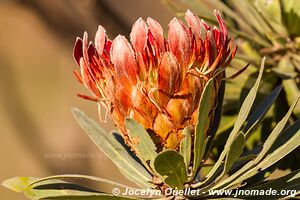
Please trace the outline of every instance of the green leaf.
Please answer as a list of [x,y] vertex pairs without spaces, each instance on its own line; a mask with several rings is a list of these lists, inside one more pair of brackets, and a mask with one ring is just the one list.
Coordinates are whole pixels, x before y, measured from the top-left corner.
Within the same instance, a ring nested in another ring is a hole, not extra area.
[[132,198],[119,196],[115,196],[111,194],[102,193],[90,192],[84,192],[75,190],[61,189],[29,189],[23,194],[30,199],[35,200],[45,199],[50,200],[54,199],[65,200],[75,200],[73,199],[80,200],[129,200],[135,199],[137,198]]
[[[249,162],[243,167],[231,176],[214,186],[213,189],[222,188],[228,188],[233,185],[237,184],[255,175],[261,171],[269,167],[281,159],[295,149],[300,145],[300,130],[298,129],[296,133],[289,140],[272,152],[270,152],[270,149],[284,128],[290,116],[300,97],[297,98],[285,116],[276,126],[265,142],[262,150],[254,160]],[[292,131],[296,131],[292,128],[286,130]],[[288,131],[286,134],[290,134]],[[267,152],[269,154],[266,156]]]
[[191,142],[192,138],[191,137],[191,131],[189,127],[185,127],[183,131],[184,138],[181,140],[180,145],[180,150],[179,148],[180,153],[183,157],[186,165],[187,170],[190,164],[191,154],[191,146],[192,146]]
[[269,151],[270,152],[272,152],[282,145],[286,143],[292,136],[296,134],[299,129],[300,131],[300,119],[298,119],[295,123],[284,130],[283,133],[281,133],[272,146]]
[[67,200],[75,200],[73,199],[80,200],[127,200],[136,199],[134,198],[125,197],[119,196],[115,196],[111,194],[92,192],[86,192],[74,190],[64,189],[59,188],[61,189],[29,189],[24,193],[26,197],[27,197],[34,200],[45,199],[50,200],[54,199]]
[[[300,94],[299,83],[298,85],[294,79],[287,79],[282,81],[283,86],[286,93],[287,100],[289,104],[292,104],[293,100]],[[289,57],[285,56],[286,57],[282,58],[278,65],[278,69],[286,74],[297,74],[295,70],[295,67],[290,60]],[[300,117],[300,106],[299,106],[294,109],[294,113],[298,116]]]
[[23,193],[28,198],[33,200],[44,199],[58,199],[65,200],[69,199],[71,200],[75,199],[80,200],[96,200],[121,199],[128,200],[133,198],[120,197],[109,194],[102,193],[77,185],[55,179],[43,180],[44,184],[37,185],[33,186],[32,183],[42,179],[30,177],[14,177],[16,178],[9,179],[3,182],[2,185],[14,191]]
[[287,190],[285,191],[292,190],[299,191],[300,189],[300,170],[295,170],[297,171],[292,172],[289,174],[279,178],[259,184],[258,185],[248,189],[252,190],[266,190],[271,188],[275,190]]
[[261,79],[263,74],[265,61],[265,56],[262,60],[261,67],[259,73],[259,75],[254,85],[251,89],[244,101],[241,107],[239,112],[231,134],[230,135],[228,140],[231,142],[235,136],[239,131],[247,118],[250,112],[252,106],[256,97]]
[[267,168],[273,164],[277,162],[299,146],[300,144],[300,130],[297,131],[297,132],[291,139],[281,146],[268,155],[264,160],[259,163],[258,167],[263,170]]
[[228,153],[231,146],[244,123],[247,118],[252,106],[256,96],[262,76],[264,70],[265,56],[262,60],[261,67],[259,73],[259,75],[254,85],[251,89],[244,101],[239,112],[232,131],[231,132],[226,142],[224,149],[218,159],[214,166],[208,174],[203,182],[200,182],[193,185],[194,188],[199,187],[211,180],[211,179],[215,174],[221,166],[222,163],[224,159]]
[[135,151],[143,162],[145,166],[147,166],[149,161],[151,167],[153,168],[153,163],[155,158],[157,154],[156,151],[156,147],[148,133],[144,128],[143,126],[142,126],[133,119],[131,118],[126,118],[125,123],[126,127],[129,131],[128,130],[128,134],[130,138],[133,143],[133,147]]
[[214,79],[210,79],[206,85],[201,96],[200,103],[199,101],[198,117],[198,121],[195,128],[194,150],[194,159],[192,175],[190,179],[194,178],[197,173],[198,173],[199,167],[205,152],[206,147],[205,138],[205,137],[210,126],[210,114],[215,104],[214,100],[215,98],[214,83]]
[[22,193],[27,189],[28,185],[35,181],[39,180],[39,178],[33,177],[13,177],[15,178],[8,179],[3,182],[2,183],[1,185],[13,191],[17,192]]
[[184,184],[187,180],[187,171],[183,156],[173,150],[166,150],[158,154],[154,161],[154,164],[156,172],[160,174],[164,179],[164,182],[170,186],[170,187],[179,189],[183,189],[184,185]]
[[298,130],[298,131],[290,140],[270,154],[264,159],[255,167],[254,167],[249,170],[248,170],[240,176],[234,181],[226,186],[226,188],[229,188],[231,186],[241,182],[255,175],[261,171],[262,170],[264,170],[271,166],[275,163],[277,162],[287,155],[295,149],[300,145],[300,130]]
[[[206,146],[206,148],[204,156],[204,159],[205,161],[208,157],[210,153],[212,147],[213,141],[214,141],[220,125],[221,121],[223,104],[225,89],[225,83],[224,79],[221,83],[220,87],[219,87],[217,100],[216,105],[216,107],[214,111],[212,125],[211,123],[209,131],[208,133],[209,137]],[[225,74],[224,75],[225,77]]]
[[91,139],[98,147],[100,149],[114,162],[119,169],[127,178],[135,183],[141,187],[146,188],[153,186],[149,182],[153,179],[146,169],[133,159],[127,151],[116,139],[112,134],[107,134],[104,129],[103,129],[93,120],[87,117],[83,112],[76,108],[75,107],[72,111],[79,124]]
[[260,152],[258,156],[255,160],[256,163],[260,161],[266,154],[274,143],[276,139],[277,139],[279,135],[283,130],[287,123],[293,111],[293,110],[296,106],[299,100],[300,96],[293,102],[289,110],[279,123],[277,124],[267,139],[264,144],[263,147],[262,151]]
[[130,188],[129,186],[114,182],[110,180],[105,179],[93,176],[84,175],[74,174],[65,174],[63,175],[56,175],[47,177],[33,181],[28,185],[31,186],[35,186],[49,180],[55,180],[72,179],[82,179],[91,181],[95,181],[105,183],[110,185],[119,187],[120,188]]
[[273,104],[282,90],[282,86],[280,85],[281,86],[277,86],[260,104],[253,112],[253,113],[249,119],[248,122],[243,131],[245,134],[247,136],[249,132],[259,121],[265,114]]
[[243,133],[244,132],[239,132],[239,133],[236,137],[230,148],[228,153],[226,157],[223,173],[223,175],[227,173],[231,168],[235,162],[239,159],[240,156],[243,151],[245,144],[245,137]]
[[251,177],[243,181],[245,183],[247,183],[247,187],[251,187],[255,185],[257,185],[262,182],[266,180],[278,167],[278,164],[275,164],[270,167],[264,170],[258,172],[254,175]]

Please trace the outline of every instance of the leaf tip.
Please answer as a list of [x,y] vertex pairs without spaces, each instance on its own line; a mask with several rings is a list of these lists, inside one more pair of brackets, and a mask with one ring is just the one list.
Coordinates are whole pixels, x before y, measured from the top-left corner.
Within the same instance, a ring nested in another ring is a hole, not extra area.
[[23,191],[27,188],[31,181],[37,180],[35,178],[25,177],[15,177],[6,180],[1,183],[2,186],[15,192],[25,192]]
[[261,70],[263,71],[265,64],[266,60],[266,56],[265,55],[262,59],[261,64]]
[[74,108],[71,108],[71,111],[73,115],[78,115],[76,114],[82,112],[76,107],[72,107]]

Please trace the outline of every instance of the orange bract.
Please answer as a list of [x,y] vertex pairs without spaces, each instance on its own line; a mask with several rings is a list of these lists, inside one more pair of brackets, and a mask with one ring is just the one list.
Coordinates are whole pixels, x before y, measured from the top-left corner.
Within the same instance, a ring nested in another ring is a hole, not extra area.
[[105,106],[110,116],[123,135],[126,142],[131,145],[124,126],[124,117],[132,117],[141,124],[149,131],[159,137],[160,145],[173,149],[177,147],[182,137],[182,129],[187,126],[194,126],[197,121],[198,105],[203,89],[210,78],[215,78],[215,91],[217,91],[223,76],[223,71],[228,65],[234,56],[237,48],[231,44],[225,24],[219,12],[215,10],[215,15],[221,29],[209,26],[190,11],[187,11],[185,17],[188,27],[175,17],[169,24],[167,40],[163,36],[163,30],[159,23],[149,17],[146,22],[140,18],[134,23],[130,37],[131,45],[124,36],[119,35],[112,41],[107,38],[104,27],[100,26],[96,34],[94,44],[88,42],[87,32],[82,38],[77,38],[74,49],[74,57],[80,67],[75,73],[80,82],[90,91],[92,97],[82,96],[98,102]]

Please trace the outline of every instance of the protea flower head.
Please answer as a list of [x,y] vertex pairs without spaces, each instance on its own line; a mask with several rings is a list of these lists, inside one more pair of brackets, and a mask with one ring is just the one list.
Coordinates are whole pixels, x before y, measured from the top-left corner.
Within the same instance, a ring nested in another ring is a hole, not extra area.
[[167,38],[163,37],[163,30],[159,23],[149,17],[146,22],[141,18],[136,21],[132,28],[130,38],[131,44],[124,36],[119,35],[112,41],[107,37],[105,29],[100,25],[96,33],[94,43],[89,42],[87,33],[84,33],[83,39],[77,38],[74,49],[74,57],[80,68],[75,74],[79,80],[91,93],[91,97],[80,95],[85,98],[96,101],[104,106],[107,112],[121,132],[126,142],[132,144],[126,132],[124,121],[126,117],[132,117],[147,130],[159,138],[159,144],[167,148],[175,149],[183,137],[181,132],[185,126],[194,126],[197,121],[198,105],[204,87],[209,79],[214,78],[216,92],[224,75],[223,71],[229,64],[236,52],[236,48],[229,39],[226,26],[219,12],[215,10],[215,15],[218,21],[220,28],[210,26],[190,11],[186,11],[185,17],[188,27],[175,17],[169,24]]

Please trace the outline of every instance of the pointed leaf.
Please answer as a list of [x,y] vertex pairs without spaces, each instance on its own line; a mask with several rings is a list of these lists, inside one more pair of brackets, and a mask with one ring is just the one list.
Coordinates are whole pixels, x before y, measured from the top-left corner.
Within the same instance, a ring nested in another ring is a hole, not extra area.
[[[223,103],[225,91],[225,81],[223,80],[218,91],[218,95],[217,99],[216,106],[214,113],[213,121],[212,123],[208,134],[210,137],[207,142],[204,158],[206,160],[208,157],[212,147],[213,141],[214,141],[218,130],[221,122]],[[225,74],[224,75],[225,77]]]
[[148,165],[148,160],[153,168],[153,163],[155,158],[157,154],[156,151],[156,147],[150,136],[146,130],[138,123],[133,119],[131,118],[126,118],[125,123],[128,130],[128,134],[131,140],[134,144],[134,148],[139,157],[144,161],[145,165]]
[[[270,149],[282,131],[286,124],[290,116],[300,97],[297,98],[285,116],[277,125],[267,139],[263,146],[263,148],[256,158],[245,165],[239,170],[231,176],[215,185],[212,189],[223,188],[228,188],[233,185],[237,184],[255,175],[261,171],[269,167],[287,155],[292,151],[297,148],[300,144],[300,131],[298,128],[297,132],[286,142],[281,146],[277,148],[272,152],[270,152]],[[286,130],[288,131],[295,132],[296,130],[293,128],[291,128]],[[286,134],[291,135],[287,131]],[[298,126],[298,122],[297,124],[294,126]],[[269,154],[266,156],[267,152]]]
[[270,152],[272,152],[282,145],[286,143],[292,136],[296,134],[299,129],[300,131],[300,119],[298,119],[295,123],[284,130],[283,133],[281,133],[272,146],[269,151]]
[[278,137],[281,132],[282,132],[288,121],[291,115],[299,100],[300,96],[293,102],[293,103],[290,108],[286,115],[282,118],[282,119],[275,127],[265,142],[262,150],[259,154],[255,161],[256,163],[262,159],[270,149],[272,145],[273,145],[275,141]]
[[181,140],[180,145],[180,153],[184,158],[185,163],[187,168],[188,168],[190,164],[191,154],[191,145],[192,147],[191,138],[191,130],[187,127],[185,128],[184,128],[183,132],[184,138]]
[[31,199],[36,200],[41,199],[45,199],[49,200],[52,199],[71,200],[75,199],[82,200],[98,200],[121,199],[125,200],[136,199],[134,198],[129,198],[121,196],[115,196],[111,194],[97,192],[92,190],[88,191],[83,191],[75,189],[70,189],[69,187],[73,185],[67,184],[50,184],[48,185],[42,186],[38,189],[35,189],[29,188],[24,192],[25,196]]
[[131,187],[118,183],[105,179],[93,176],[84,175],[74,174],[65,174],[63,175],[57,175],[51,176],[36,180],[37,181],[33,181],[28,185],[31,186],[36,186],[37,184],[39,185],[46,181],[53,180],[73,179],[82,179],[91,181],[95,181],[105,183],[114,186],[116,186],[120,188],[129,188]]
[[95,200],[124,199],[124,200],[128,199],[133,199],[135,198],[130,198],[118,196],[114,196],[110,194],[101,193],[81,186],[62,181],[56,179],[52,179],[44,180],[44,184],[36,186],[29,186],[34,182],[40,178],[26,177],[16,177],[7,180],[2,183],[3,186],[8,188],[14,191],[24,193],[24,195],[30,199],[34,200],[43,199],[58,199],[65,200],[69,199],[86,200]]
[[130,200],[135,199],[137,198],[132,198],[119,196],[115,196],[111,194],[102,193],[90,192],[84,192],[75,190],[61,189],[29,189],[24,193],[27,198],[34,200],[38,200],[43,199],[52,200],[56,199],[61,200],[108,200]]
[[252,106],[256,96],[262,76],[264,70],[265,56],[262,61],[260,71],[259,70],[259,75],[254,85],[251,89],[244,101],[239,112],[232,131],[231,132],[226,142],[224,149],[218,159],[214,166],[206,177],[206,179],[202,182],[197,183],[193,186],[195,187],[199,187],[212,179],[210,178],[217,172],[220,167],[230,148],[236,136],[239,132],[244,123],[247,118]]
[[264,160],[259,163],[258,167],[263,170],[267,168],[273,164],[277,162],[299,146],[300,144],[300,130],[297,131],[297,132],[291,139],[281,146],[268,155]]
[[229,136],[230,139],[230,137],[233,139],[240,129],[244,123],[248,116],[250,112],[252,106],[256,97],[257,92],[260,84],[261,79],[263,74],[265,61],[266,58],[264,57],[262,61],[261,66],[259,73],[259,75],[254,85],[251,89],[244,101],[241,107],[232,131],[232,136]]
[[233,185],[240,183],[245,180],[255,175],[261,171],[262,170],[264,170],[271,166],[280,160],[291,152],[298,147],[299,147],[300,143],[300,130],[298,130],[298,131],[290,140],[270,154],[255,167],[252,168],[244,173],[231,183],[227,185],[223,188],[228,188]]
[[282,89],[282,88],[281,84],[280,86],[277,86],[260,104],[253,112],[248,121],[248,122],[243,131],[246,135],[247,137],[247,134],[259,121],[268,110],[273,104],[275,100],[276,100]]
[[15,178],[8,179],[3,182],[2,183],[1,185],[15,192],[19,192],[21,193],[25,191],[27,189],[28,185],[35,181],[39,179],[40,178],[32,177],[13,177]]
[[228,153],[226,157],[223,174],[225,174],[230,170],[234,163],[238,160],[240,156],[243,151],[245,144],[245,137],[243,133],[244,132],[239,132],[239,133],[236,137],[230,148]]
[[116,139],[112,134],[108,134],[93,120],[87,117],[83,112],[76,108],[75,107],[72,111],[75,117],[80,125],[87,134],[98,147],[100,149],[113,161],[122,172],[126,170],[127,174],[124,174],[127,178],[142,187],[148,188],[151,184],[149,182],[152,178],[145,168],[135,161],[130,155],[127,151]]
[[214,89],[214,79],[210,79],[205,87],[203,92],[199,103],[198,116],[198,121],[196,125],[195,131],[194,148],[194,158],[193,169],[191,178],[194,178],[198,171],[201,162],[205,152],[206,147],[205,140],[206,135],[210,125],[210,120],[209,116],[211,112],[211,111],[214,107],[215,92]]
[[283,188],[286,190],[292,190],[299,191],[300,189],[300,170],[296,170],[296,171],[289,173],[289,174],[279,178],[260,184],[249,189],[254,190],[266,190],[271,188],[275,190],[282,190]]
[[183,189],[184,185],[184,184],[187,180],[187,172],[186,167],[183,156],[173,150],[166,150],[160,153],[159,153],[155,159],[154,164],[156,172],[160,174],[164,179],[164,182],[170,186],[170,187],[179,189]]

